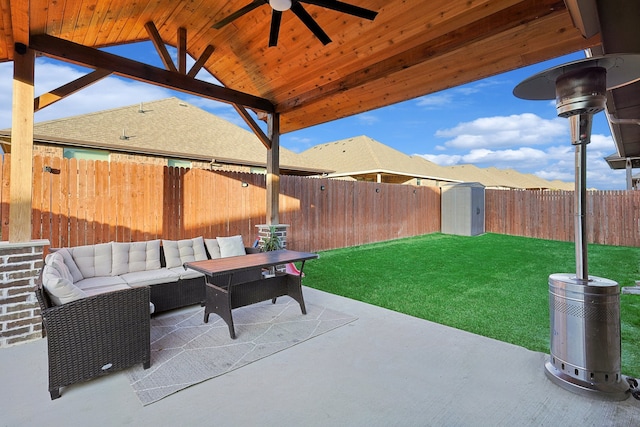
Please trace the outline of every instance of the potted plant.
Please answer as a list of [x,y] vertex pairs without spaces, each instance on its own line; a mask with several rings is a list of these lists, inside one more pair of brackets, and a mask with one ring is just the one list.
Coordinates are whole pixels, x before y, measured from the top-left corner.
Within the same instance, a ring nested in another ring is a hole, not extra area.
[[269,231],[269,236],[264,239],[263,242],[262,251],[265,252],[271,251],[278,250],[282,249],[282,244],[279,237],[276,232],[276,228],[274,226],[270,226]]
[[[262,251],[265,252],[278,250],[282,249],[282,243],[278,235],[274,226],[270,226],[269,231],[269,236],[263,239]],[[263,277],[271,277],[275,276],[276,267],[269,267],[269,269],[263,272]]]

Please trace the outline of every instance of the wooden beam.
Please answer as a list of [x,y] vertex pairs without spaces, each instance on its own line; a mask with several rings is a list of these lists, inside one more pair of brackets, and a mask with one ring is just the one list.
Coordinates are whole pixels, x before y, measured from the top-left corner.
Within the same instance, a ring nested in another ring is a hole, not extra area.
[[191,68],[187,74],[190,77],[195,77],[198,72],[202,69],[208,59],[210,58],[214,51],[214,47],[208,44],[207,46],[202,54]]
[[247,110],[243,107],[237,104],[232,104],[236,110],[241,116],[268,150],[272,148],[272,142],[270,138],[265,134],[259,126],[257,122],[253,119]]
[[150,21],[145,24],[145,29],[146,29],[150,39],[154,45],[166,69],[170,71],[177,71],[176,67],[156,27],[154,23]]
[[187,32],[186,28],[180,27],[178,30],[177,38],[178,44],[177,42],[178,52],[178,72],[182,74],[186,74],[187,45]]
[[271,147],[267,152],[266,191],[267,200],[266,201],[266,224],[273,225],[279,224],[279,204],[280,182],[280,170],[279,166],[280,152],[279,142],[280,134],[280,115],[277,113],[271,113],[268,119],[268,135],[271,141]]
[[118,75],[136,80],[203,97],[232,104],[239,104],[257,110],[271,112],[275,110],[273,103],[269,100],[202,81],[194,79],[185,75],[165,70],[95,49],[44,34],[32,36],[30,42],[33,49],[55,58],[96,69],[100,68],[109,70]]
[[12,113],[10,187],[9,242],[27,242],[31,240],[33,162],[34,84],[35,51],[28,49],[23,49],[24,45],[17,47],[14,53],[13,98]]
[[84,88],[110,75],[111,71],[100,69],[92,72],[49,92],[41,95],[34,100],[34,111],[38,111]]
[[307,104],[326,99],[331,95],[381,79],[393,74],[422,63],[428,58],[434,58],[445,55],[472,43],[506,31],[512,28],[524,26],[528,23],[549,15],[566,13],[565,1],[559,0],[532,0],[518,3],[463,27],[383,60],[370,66],[346,75],[342,78],[333,80],[312,90],[278,104],[277,111],[283,114]]

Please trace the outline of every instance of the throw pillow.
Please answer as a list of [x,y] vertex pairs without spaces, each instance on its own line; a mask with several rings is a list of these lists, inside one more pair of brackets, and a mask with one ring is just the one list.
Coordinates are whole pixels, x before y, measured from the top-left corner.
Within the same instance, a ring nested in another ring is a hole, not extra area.
[[216,259],[221,258],[220,248],[216,239],[204,239],[205,244],[206,248],[208,251],[211,258],[212,259]]
[[80,246],[71,248],[71,253],[73,258],[84,278],[88,278],[98,276],[110,276],[112,265],[112,242],[99,244]]
[[197,261],[207,260],[208,258],[207,256],[203,238],[204,237],[200,236],[192,239],[193,245],[193,252],[194,260]]
[[222,258],[230,257],[235,256],[246,255],[246,252],[241,235],[235,235],[237,236],[223,237],[217,237],[217,241],[220,249],[220,253]]
[[73,259],[71,252],[66,248],[56,249],[55,252],[61,254],[64,260],[64,262],[72,276],[74,283],[84,279],[84,277]]
[[146,265],[145,270],[153,270],[161,268],[160,253],[160,240],[158,239],[156,240],[152,240],[147,242],[146,249]]
[[52,302],[56,305],[60,305],[86,297],[85,293],[70,281],[58,276],[54,268],[46,264],[43,269],[43,274],[42,279],[43,285],[50,297]]
[[73,283],[73,278],[67,266],[65,265],[63,256],[59,252],[55,252],[47,255],[45,259],[45,264],[50,267],[52,267],[55,272],[59,277],[69,281]]
[[112,245],[112,264],[111,275],[115,276],[127,273],[129,272],[129,263],[130,251],[131,247],[130,243],[114,242]]
[[186,262],[198,261],[207,259],[207,258],[203,237],[199,237],[191,239],[185,239],[177,241],[162,240],[165,255],[166,267],[169,268],[180,267]]
[[178,241],[166,240],[162,240],[162,244],[164,252],[165,258],[166,267],[169,268],[178,267],[182,265],[180,258],[180,254],[178,248]]

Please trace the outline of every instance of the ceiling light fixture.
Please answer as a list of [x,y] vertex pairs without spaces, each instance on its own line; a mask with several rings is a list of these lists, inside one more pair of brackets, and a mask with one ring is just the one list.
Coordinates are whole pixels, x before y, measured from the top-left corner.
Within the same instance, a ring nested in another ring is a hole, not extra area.
[[292,1],[290,0],[269,0],[269,4],[274,10],[282,12],[290,9],[292,5]]

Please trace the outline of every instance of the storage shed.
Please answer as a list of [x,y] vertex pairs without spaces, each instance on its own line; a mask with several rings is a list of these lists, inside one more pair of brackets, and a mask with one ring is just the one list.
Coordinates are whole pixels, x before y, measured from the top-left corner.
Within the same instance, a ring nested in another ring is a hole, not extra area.
[[441,192],[441,229],[442,233],[469,236],[473,236],[485,233],[485,186],[474,181],[469,183],[462,183],[448,184],[443,186]]

